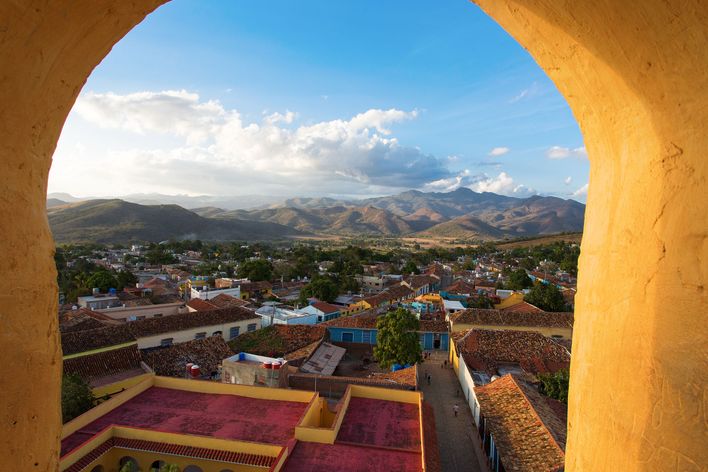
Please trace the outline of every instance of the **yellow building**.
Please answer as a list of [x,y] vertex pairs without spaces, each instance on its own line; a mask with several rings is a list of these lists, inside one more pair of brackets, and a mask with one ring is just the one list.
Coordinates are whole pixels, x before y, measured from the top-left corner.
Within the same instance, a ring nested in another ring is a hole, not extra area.
[[[423,416],[422,393],[416,392],[350,385],[335,410],[314,392],[236,385],[149,375],[136,385],[64,425],[62,433],[60,471],[118,472],[127,462],[133,462],[133,470],[150,471],[163,465],[177,465],[181,472],[236,471],[284,471],[329,470],[335,463],[339,471],[355,471],[426,470],[426,441],[423,424],[432,419]],[[388,436],[379,431],[393,431]],[[430,454],[438,454],[431,446]]]

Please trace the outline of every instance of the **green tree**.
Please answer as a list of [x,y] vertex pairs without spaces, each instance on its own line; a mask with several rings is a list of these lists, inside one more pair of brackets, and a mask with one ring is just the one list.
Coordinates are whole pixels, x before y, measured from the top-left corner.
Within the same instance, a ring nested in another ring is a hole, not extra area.
[[529,293],[524,296],[525,301],[546,311],[553,312],[561,312],[567,310],[565,301],[560,291],[556,286],[552,284],[536,283],[531,289]]
[[105,293],[111,288],[118,288],[118,281],[114,275],[110,272],[106,270],[99,270],[91,275],[88,279],[87,282],[90,288],[99,288],[100,291]]
[[333,302],[339,294],[339,289],[336,283],[328,277],[320,277],[315,279],[301,289],[300,296],[300,304],[307,304],[307,299],[313,297],[325,302]]
[[95,399],[89,385],[80,377],[74,374],[63,375],[62,382],[62,394],[61,398],[63,423],[65,423],[94,407]]
[[238,267],[238,275],[243,278],[247,278],[252,281],[268,281],[272,279],[273,267],[271,263],[264,259],[248,260]]
[[508,284],[506,284],[509,289],[514,290],[522,290],[533,286],[533,282],[528,276],[524,269],[518,269],[510,273]]
[[539,392],[545,395],[567,404],[569,384],[569,370],[562,369],[554,373],[539,374],[538,377],[541,383],[539,387]]
[[412,273],[415,274],[419,274],[420,272],[417,266],[413,260],[408,260],[401,270],[402,273],[407,275]]
[[127,286],[134,286],[138,282],[138,278],[131,272],[127,270],[122,270],[117,273],[116,277],[117,283],[117,287],[120,291]]
[[493,301],[485,294],[484,293],[468,298],[468,307],[471,308],[492,309],[494,306]]
[[167,264],[171,264],[177,262],[177,260],[174,255],[168,252],[164,246],[159,244],[155,244],[150,247],[146,254],[146,259],[148,263],[154,265]]
[[404,308],[398,308],[377,319],[377,344],[374,348],[374,354],[380,366],[387,369],[394,364],[404,365],[409,364],[414,364],[422,360],[421,349],[418,336],[419,322],[413,313]]

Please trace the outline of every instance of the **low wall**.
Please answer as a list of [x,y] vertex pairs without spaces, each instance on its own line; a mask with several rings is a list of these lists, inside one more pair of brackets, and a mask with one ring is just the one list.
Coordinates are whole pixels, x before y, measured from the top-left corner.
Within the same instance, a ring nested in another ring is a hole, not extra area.
[[345,394],[348,385],[360,385],[401,390],[416,390],[411,386],[386,382],[381,380],[364,378],[350,377],[325,376],[314,374],[295,373],[288,376],[288,386],[293,389],[315,391],[325,396],[339,398]]

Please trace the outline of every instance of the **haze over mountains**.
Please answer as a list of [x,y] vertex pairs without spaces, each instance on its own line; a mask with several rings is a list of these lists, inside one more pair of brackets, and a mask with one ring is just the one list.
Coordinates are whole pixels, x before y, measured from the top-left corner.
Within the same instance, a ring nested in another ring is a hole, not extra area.
[[[516,198],[486,192],[478,193],[466,188],[446,193],[428,193],[412,190],[397,195],[349,201],[326,198],[297,198],[268,202],[272,197],[263,197],[257,208],[225,208],[210,204],[186,209],[177,205],[149,205],[132,203],[119,199],[65,203],[71,196],[51,194],[48,203],[49,220],[57,242],[83,241],[124,242],[135,240],[159,241],[171,238],[196,238],[208,240],[266,240],[318,234],[341,235],[420,236],[489,240],[582,231],[585,205],[573,200],[539,196]],[[215,197],[178,197],[194,203],[220,200]],[[246,201],[257,202],[256,198],[247,196]]]

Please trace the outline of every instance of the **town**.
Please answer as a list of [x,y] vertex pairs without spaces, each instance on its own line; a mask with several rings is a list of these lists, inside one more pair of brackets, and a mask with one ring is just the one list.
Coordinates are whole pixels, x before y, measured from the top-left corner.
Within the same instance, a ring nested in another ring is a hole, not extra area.
[[[490,243],[454,248],[374,248],[342,244],[302,243],[284,245],[238,242],[169,241],[139,245],[69,245],[57,247],[56,256],[60,300],[58,317],[63,353],[62,411],[65,424],[62,439],[62,470],[110,470],[118,464],[120,471],[158,470],[175,463],[184,471],[211,470],[215,455],[224,470],[265,470],[279,463],[286,470],[323,470],[327,462],[344,453],[352,460],[351,470],[368,470],[372,460],[396,470],[455,470],[464,462],[472,470],[556,470],[563,467],[578,244],[559,240],[547,244],[495,245]],[[185,440],[179,434],[204,436],[183,443],[191,449],[177,459],[158,446],[166,441],[176,449]],[[125,440],[139,438],[129,454],[116,454]],[[111,433],[114,453],[101,454]],[[154,431],[133,437],[131,427]],[[236,395],[231,406],[223,404],[225,395]],[[258,442],[256,450],[237,442]]]

